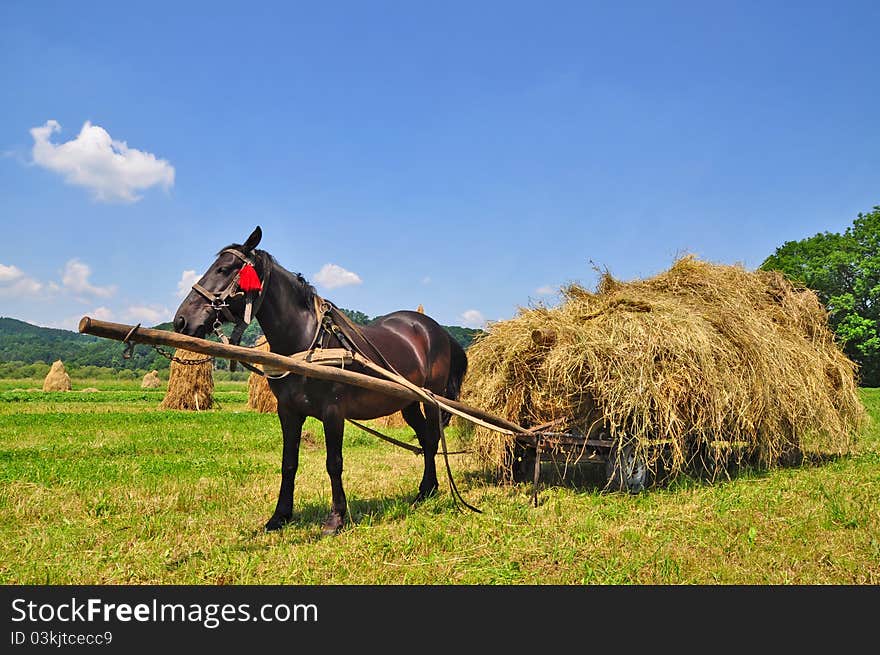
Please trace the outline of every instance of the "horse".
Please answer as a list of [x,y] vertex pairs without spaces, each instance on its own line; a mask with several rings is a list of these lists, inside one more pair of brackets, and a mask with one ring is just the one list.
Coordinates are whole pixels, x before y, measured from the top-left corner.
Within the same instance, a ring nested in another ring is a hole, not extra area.
[[[259,225],[242,244],[233,243],[217,252],[216,258],[177,309],[172,322],[175,332],[204,339],[210,328],[220,336],[220,325],[234,321],[240,338],[241,327],[253,317],[258,321],[272,352],[288,356],[314,348],[316,341],[329,348],[345,347],[344,338],[330,330],[321,335],[320,307],[328,305],[302,275],[283,268],[271,254],[257,248],[263,236]],[[369,420],[401,412],[407,424],[413,429],[423,453],[424,470],[415,501],[420,502],[439,491],[435,461],[442,430],[450,417],[433,403],[403,400],[379,392],[336,382],[325,381],[294,374],[267,377],[268,384],[277,401],[277,411],[282,431],[281,481],[275,510],[265,525],[265,531],[275,531],[292,521],[294,488],[303,423],[308,416],[322,421],[325,438],[327,473],[330,479],[332,495],[330,511],[321,528],[324,536],[336,534],[344,527],[347,505],[342,479],[344,422],[348,419]],[[421,312],[402,310],[382,316],[359,329],[359,335],[374,349],[374,357],[410,382],[439,396],[457,401],[468,363],[465,351],[438,322]],[[355,362],[346,368],[378,378],[378,374]]]

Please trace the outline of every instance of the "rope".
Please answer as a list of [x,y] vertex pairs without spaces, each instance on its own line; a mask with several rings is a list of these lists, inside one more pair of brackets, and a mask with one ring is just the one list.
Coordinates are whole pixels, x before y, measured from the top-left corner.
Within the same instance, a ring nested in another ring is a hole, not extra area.
[[[362,430],[387,442],[408,450],[419,456],[423,455],[424,451],[422,448],[397,440],[353,419],[346,419],[348,422]],[[461,450],[463,451],[452,451],[448,452],[449,455],[468,454],[470,451]]]
[[408,450],[419,456],[423,455],[424,452],[422,448],[411,445],[383,434],[371,428],[370,427],[352,419],[347,419],[349,423],[353,424],[360,429],[387,442]]

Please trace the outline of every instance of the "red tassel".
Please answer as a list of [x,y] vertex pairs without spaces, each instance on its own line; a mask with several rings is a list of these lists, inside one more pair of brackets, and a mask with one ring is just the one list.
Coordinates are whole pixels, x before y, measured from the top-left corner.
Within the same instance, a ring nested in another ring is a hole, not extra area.
[[238,287],[244,292],[257,291],[261,291],[262,286],[259,278],[253,266],[246,264],[240,270]]

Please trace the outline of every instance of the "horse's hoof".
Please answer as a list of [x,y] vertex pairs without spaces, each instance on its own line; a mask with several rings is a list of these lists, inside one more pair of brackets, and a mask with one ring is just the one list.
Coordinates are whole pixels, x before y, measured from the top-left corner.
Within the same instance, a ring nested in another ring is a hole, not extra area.
[[417,495],[414,502],[417,504],[423,502],[428,499],[437,495],[439,491],[439,487],[434,487],[426,491],[420,490]]
[[340,532],[344,523],[342,517],[335,513],[331,513],[324,522],[322,526],[322,536],[334,536]]
[[265,524],[265,531],[268,532],[279,530],[291,520],[290,516],[285,517],[283,516],[274,516]]

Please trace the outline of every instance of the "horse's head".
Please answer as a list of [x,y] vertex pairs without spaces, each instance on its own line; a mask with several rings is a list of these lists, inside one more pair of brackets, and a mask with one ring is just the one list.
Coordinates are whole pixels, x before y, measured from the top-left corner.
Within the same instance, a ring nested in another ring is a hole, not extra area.
[[261,281],[255,269],[258,265],[255,249],[261,240],[262,230],[258,225],[242,245],[234,244],[220,251],[216,259],[182,302],[175,314],[173,325],[176,332],[202,338],[212,329],[217,330],[222,323],[234,322],[242,331],[251,318],[248,314],[253,308],[248,304],[261,299]]

